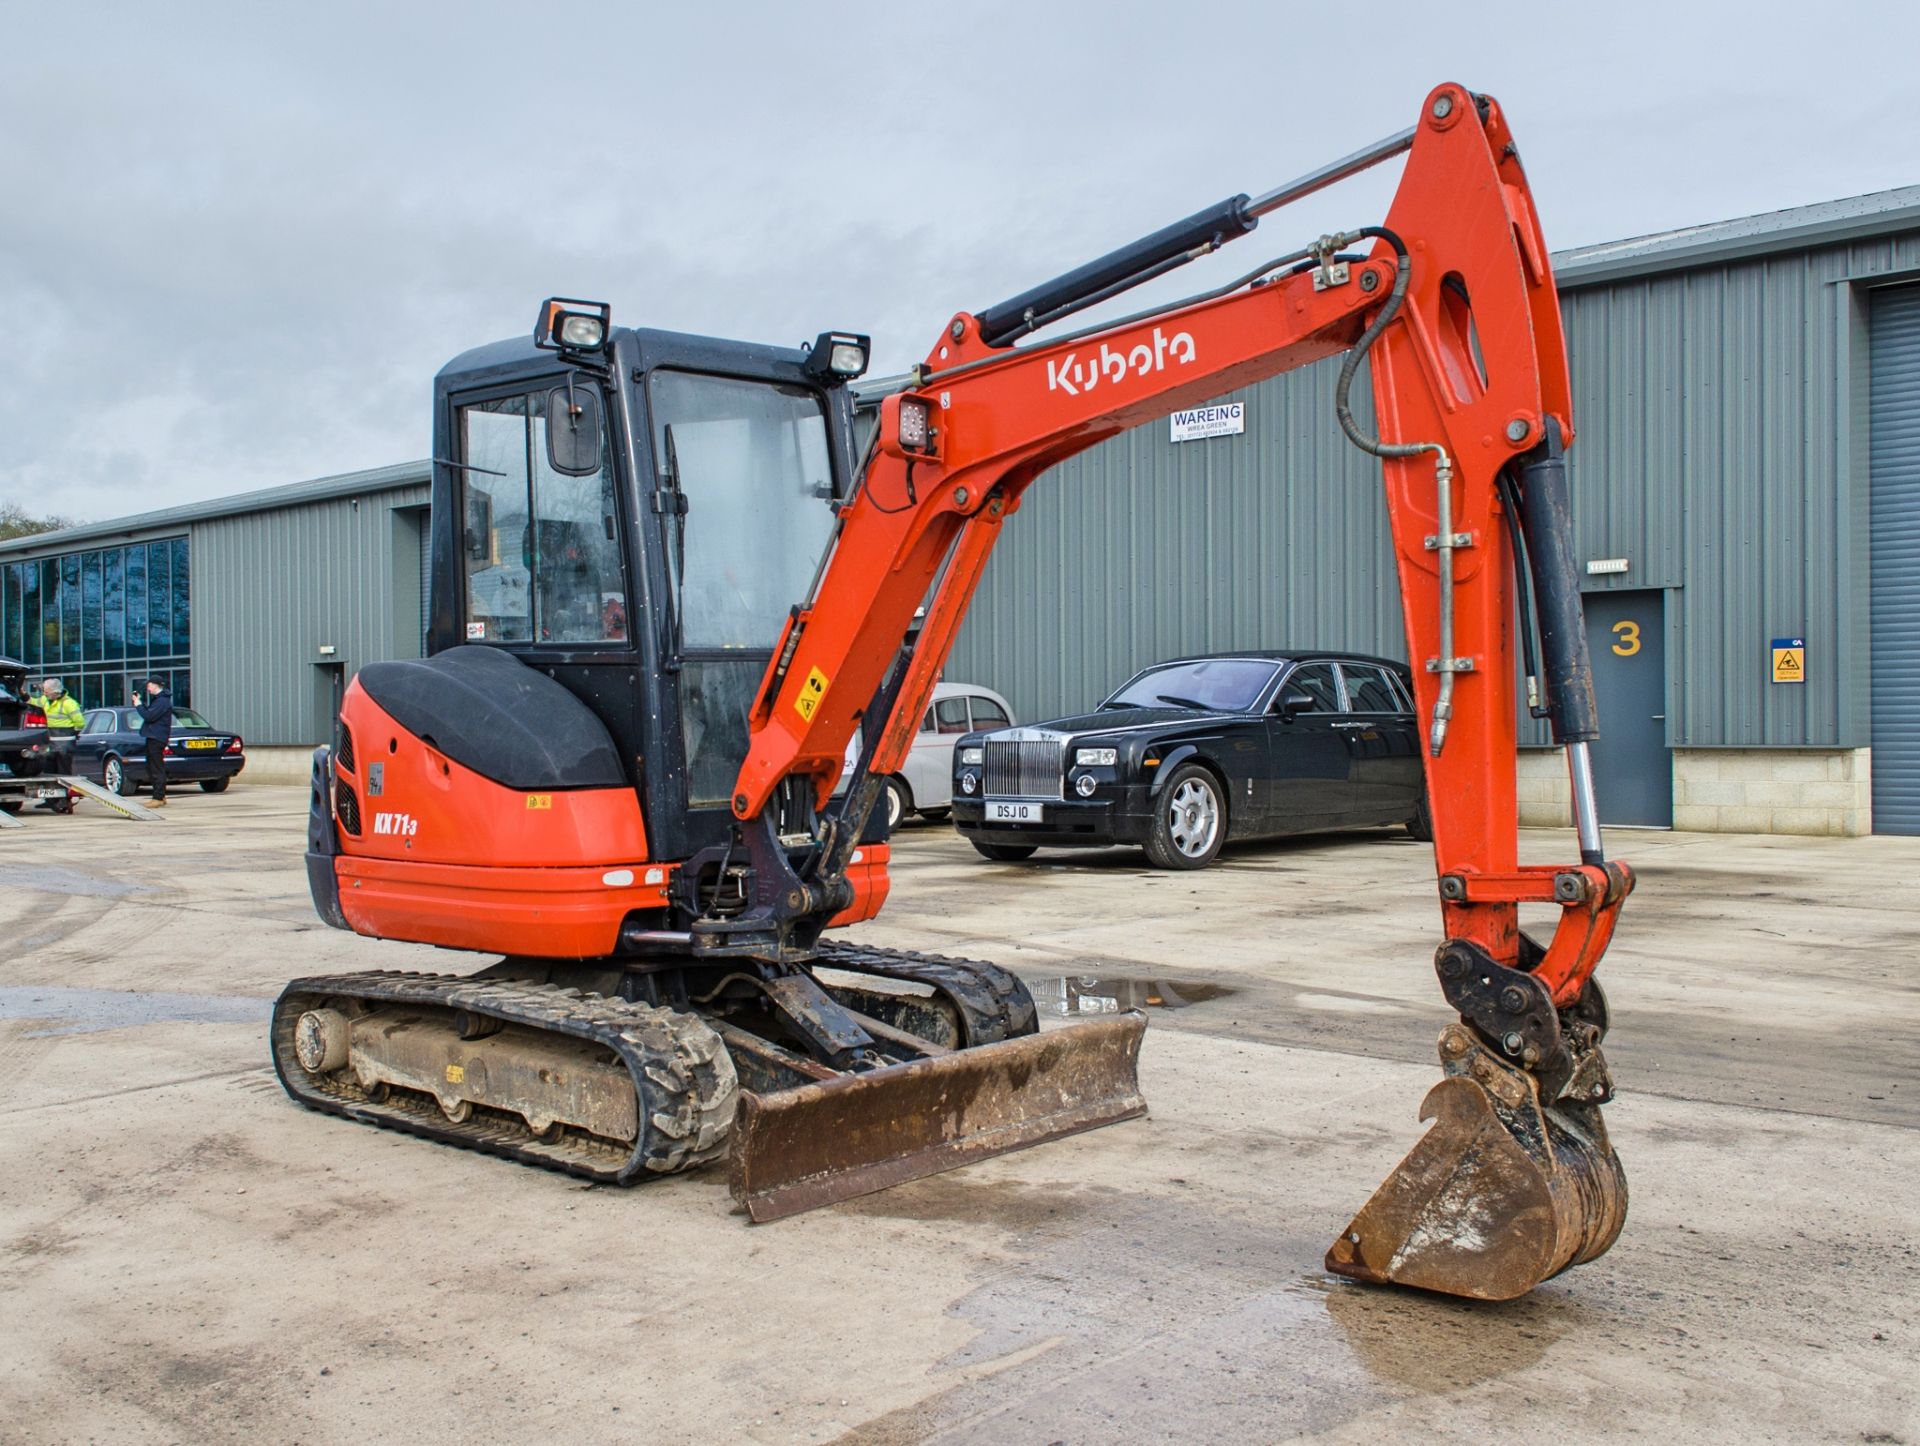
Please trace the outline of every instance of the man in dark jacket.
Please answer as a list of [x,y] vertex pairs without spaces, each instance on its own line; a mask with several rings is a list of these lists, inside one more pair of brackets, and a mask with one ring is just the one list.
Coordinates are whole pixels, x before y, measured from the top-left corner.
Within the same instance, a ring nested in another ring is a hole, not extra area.
[[145,685],[145,700],[136,693],[132,701],[142,720],[141,735],[144,741],[146,763],[153,807],[166,807],[166,782],[164,752],[170,739],[174,708],[170,693],[163,682],[158,679],[149,679]]

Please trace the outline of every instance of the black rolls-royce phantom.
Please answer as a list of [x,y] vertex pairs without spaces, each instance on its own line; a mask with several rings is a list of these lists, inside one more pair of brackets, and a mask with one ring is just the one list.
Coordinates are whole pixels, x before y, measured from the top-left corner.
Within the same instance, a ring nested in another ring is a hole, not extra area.
[[1208,865],[1228,840],[1402,824],[1418,839],[1431,838],[1419,737],[1409,670],[1390,660],[1347,653],[1251,651],[1162,662],[1135,675],[1090,714],[965,736],[954,750],[953,822],[981,854],[998,862],[1023,860],[1042,847],[1142,846],[1157,867],[1190,870]]

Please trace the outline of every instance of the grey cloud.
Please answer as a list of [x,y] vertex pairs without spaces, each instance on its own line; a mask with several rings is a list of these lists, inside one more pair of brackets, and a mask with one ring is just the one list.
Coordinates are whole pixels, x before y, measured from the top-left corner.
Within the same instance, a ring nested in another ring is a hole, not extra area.
[[[15,323],[0,410],[0,496],[93,518],[425,454],[431,374],[466,346],[524,330],[545,294],[604,295],[624,321],[786,342],[834,325],[872,330],[881,369],[910,365],[954,309],[979,306],[1228,193],[1262,189],[1405,122],[1430,84],[1455,77],[1500,95],[1521,135],[1552,242],[1567,246],[1914,181],[1910,55],[1920,27],[1906,10],[1782,6],[1473,7],[1083,4],[601,6],[292,4],[87,7],[9,7],[0,97],[0,305]],[[1392,189],[1383,175],[1270,220],[1252,245],[1280,251],[1321,229],[1375,217]],[[1169,297],[1255,260],[1244,247],[1155,289]]]

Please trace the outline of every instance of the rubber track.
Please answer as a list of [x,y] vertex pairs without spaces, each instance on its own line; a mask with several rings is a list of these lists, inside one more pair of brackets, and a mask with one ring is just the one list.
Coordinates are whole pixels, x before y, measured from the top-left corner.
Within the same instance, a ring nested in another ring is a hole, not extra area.
[[[289,984],[275,1004],[271,1035],[275,1069],[290,1096],[311,1108],[601,1182],[623,1184],[697,1167],[725,1153],[739,1091],[733,1064],[718,1036],[697,1016],[553,985],[382,971],[298,979]],[[293,1048],[294,1026],[304,1010],[342,999],[467,1011],[514,1024],[600,1043],[626,1064],[641,1102],[639,1136],[631,1148],[568,1128],[555,1141],[541,1142],[517,1116],[476,1107],[466,1122],[453,1123],[433,1101],[394,1089],[382,1103],[372,1100],[348,1071],[317,1078],[300,1067]]]
[[[556,985],[450,975],[378,971],[297,979],[288,985],[275,1005],[271,1034],[274,1067],[288,1095],[309,1108],[605,1183],[624,1184],[697,1167],[725,1153],[738,1092],[735,1070],[721,1040],[698,1016]],[[642,1131],[632,1149],[570,1129],[558,1141],[541,1142],[517,1116],[478,1107],[463,1124],[450,1121],[435,1102],[399,1089],[375,1103],[348,1071],[318,1079],[300,1067],[292,1046],[298,1015],[331,999],[466,1010],[514,1024],[599,1042],[623,1060],[649,1108],[641,1111]],[[962,1017],[969,1047],[1037,1033],[1037,1012],[1027,987],[1011,972],[991,963],[910,951],[858,947],[837,942],[822,945],[816,962],[823,967],[920,983],[948,998]]]
[[966,1024],[966,1046],[983,1045],[1038,1032],[1037,1010],[1026,986],[1010,971],[991,963],[919,952],[862,947],[836,942],[821,943],[815,963],[824,967],[921,983],[941,992],[960,1012]]

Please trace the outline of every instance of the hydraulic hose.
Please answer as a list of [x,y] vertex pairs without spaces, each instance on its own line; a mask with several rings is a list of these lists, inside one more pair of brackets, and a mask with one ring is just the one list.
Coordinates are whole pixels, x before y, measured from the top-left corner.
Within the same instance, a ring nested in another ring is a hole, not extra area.
[[1349,393],[1360,364],[1388,324],[1399,314],[1410,284],[1411,266],[1409,251],[1400,237],[1386,227],[1372,226],[1323,241],[1322,248],[1327,254],[1357,239],[1369,237],[1384,241],[1397,255],[1394,279],[1387,298],[1346,357],[1336,383],[1335,398],[1336,415],[1343,432],[1354,446],[1381,459],[1404,459],[1430,453],[1436,458],[1436,546],[1440,599],[1439,656],[1429,664],[1439,675],[1439,694],[1434,707],[1429,736],[1429,753],[1437,758],[1442,751],[1452,711],[1454,680],[1459,663],[1454,656],[1454,540],[1451,489],[1453,470],[1450,457],[1440,443],[1386,443],[1361,431],[1352,414]]

